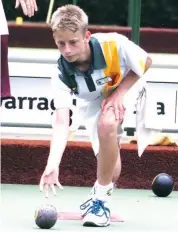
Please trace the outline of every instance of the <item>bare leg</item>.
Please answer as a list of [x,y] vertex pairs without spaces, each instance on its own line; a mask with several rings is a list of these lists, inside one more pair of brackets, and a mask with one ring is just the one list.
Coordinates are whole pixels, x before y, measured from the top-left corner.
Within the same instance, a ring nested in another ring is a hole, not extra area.
[[119,148],[118,156],[116,164],[114,171],[113,177],[112,180],[113,184],[114,182],[115,184],[120,176],[121,172],[121,161],[120,154],[120,150]]
[[121,168],[120,159],[120,154],[118,159],[119,148],[117,138],[117,130],[119,123],[119,122],[115,120],[115,116],[112,108],[110,108],[106,114],[100,116],[98,124],[98,133],[100,146],[99,150],[97,166],[97,175],[98,183],[101,185],[107,185],[111,183],[113,179],[114,174],[116,174],[115,172],[116,168],[119,173]]
[[[115,184],[120,176],[121,172],[121,164],[120,151],[118,152],[118,156],[116,164],[114,171],[114,172],[112,180],[113,184],[114,182]],[[98,156],[99,155],[95,156],[98,157]]]
[[[82,215],[87,215],[84,218],[84,224],[104,225],[105,226],[110,224],[110,216],[109,203],[112,198],[111,197],[113,190],[114,183],[120,175],[121,170],[120,151],[119,153],[120,148],[118,144],[118,140],[117,135],[118,130],[119,122],[115,120],[115,116],[113,111],[111,107],[105,115],[101,115],[98,121],[98,128],[99,148],[99,152],[97,156],[97,180],[94,185],[89,195],[89,199],[83,204],[81,206]],[[99,207],[97,212],[94,211],[90,212],[91,208],[95,209],[96,206]]]

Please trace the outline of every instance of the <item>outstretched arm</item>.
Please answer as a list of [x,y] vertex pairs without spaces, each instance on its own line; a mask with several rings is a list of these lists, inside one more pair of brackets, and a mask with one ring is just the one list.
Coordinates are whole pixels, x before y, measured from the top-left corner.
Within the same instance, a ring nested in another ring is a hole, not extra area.
[[51,188],[55,196],[56,194],[55,185],[62,189],[62,187],[59,182],[58,177],[59,179],[59,167],[65,148],[67,144],[69,132],[69,114],[70,108],[72,104],[72,97],[68,88],[59,78],[58,75],[54,75],[52,79],[52,90],[54,98],[54,104],[56,109],[54,113],[53,127],[51,143],[50,144],[50,150],[47,162],[47,164],[43,173],[40,182],[40,191],[41,191],[45,190],[45,194],[47,198],[48,196],[48,191],[49,187]]
[[54,123],[53,128],[52,137],[50,147],[50,151],[47,163],[47,168],[48,173],[45,174],[49,174],[50,169],[52,169],[49,167],[54,167],[58,168],[60,164],[63,153],[67,143],[69,132],[69,108],[61,108],[56,111]]

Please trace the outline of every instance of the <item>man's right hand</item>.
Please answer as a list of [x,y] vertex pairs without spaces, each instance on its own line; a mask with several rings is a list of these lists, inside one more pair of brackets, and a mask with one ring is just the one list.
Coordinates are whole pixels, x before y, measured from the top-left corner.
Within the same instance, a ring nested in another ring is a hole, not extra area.
[[45,170],[42,175],[40,182],[40,191],[43,192],[44,190],[45,194],[45,198],[46,196],[48,199],[49,191],[49,187],[51,187],[53,194],[56,195],[56,192],[55,185],[59,187],[62,191],[63,188],[61,184],[60,184],[58,179],[59,177],[59,169],[58,167],[52,168],[51,168],[47,166],[45,169]]

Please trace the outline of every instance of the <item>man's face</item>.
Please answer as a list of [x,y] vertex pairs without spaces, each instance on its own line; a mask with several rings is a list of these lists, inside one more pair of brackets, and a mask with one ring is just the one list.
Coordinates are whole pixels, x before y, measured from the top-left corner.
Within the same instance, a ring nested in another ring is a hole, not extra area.
[[57,32],[55,32],[54,37],[55,42],[59,50],[64,58],[69,62],[74,62],[79,61],[82,54],[85,53],[86,49],[86,44],[89,42],[90,38],[90,32],[88,31],[84,34],[82,31],[78,30],[77,32],[73,32],[69,30],[61,30]]

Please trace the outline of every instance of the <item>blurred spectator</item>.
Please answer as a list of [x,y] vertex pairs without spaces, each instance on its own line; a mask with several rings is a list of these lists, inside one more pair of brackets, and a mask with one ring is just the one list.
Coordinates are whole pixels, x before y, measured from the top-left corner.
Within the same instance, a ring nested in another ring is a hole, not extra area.
[[[11,96],[11,92],[9,76],[8,59],[8,37],[9,33],[8,29],[8,25],[5,14],[2,2],[2,0],[0,0],[0,28],[1,48],[0,50],[1,54],[1,97],[9,97]],[[37,11],[38,10],[36,2],[36,0],[16,0],[15,8],[18,8],[20,5],[22,9],[24,14],[25,15],[29,17],[33,16],[36,10]]]

